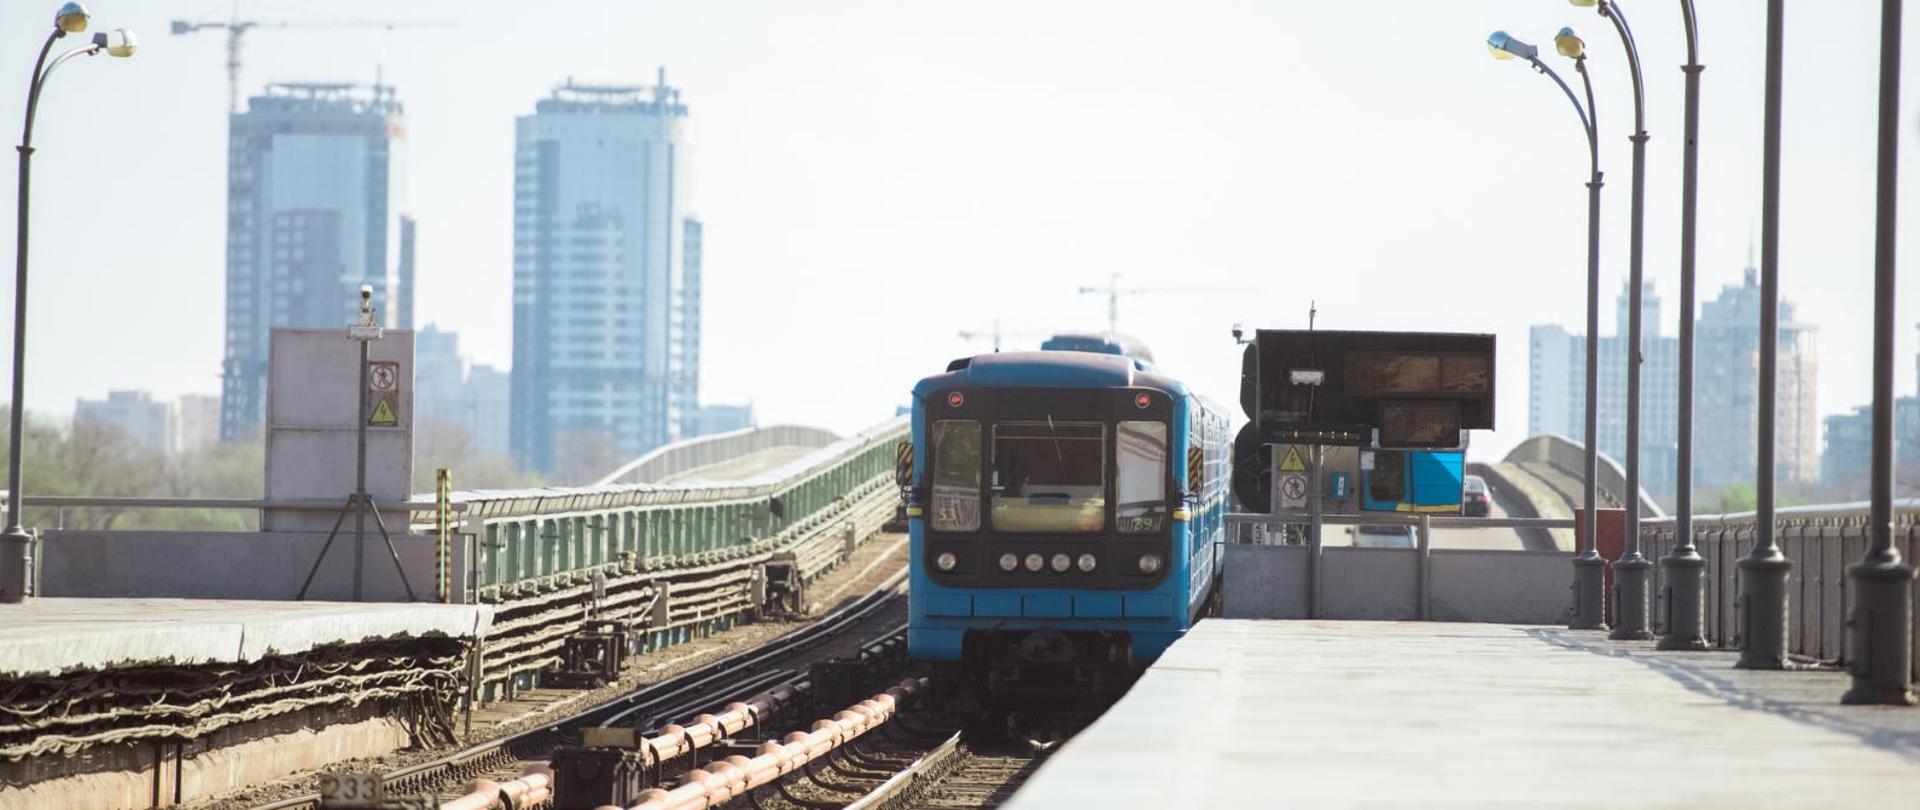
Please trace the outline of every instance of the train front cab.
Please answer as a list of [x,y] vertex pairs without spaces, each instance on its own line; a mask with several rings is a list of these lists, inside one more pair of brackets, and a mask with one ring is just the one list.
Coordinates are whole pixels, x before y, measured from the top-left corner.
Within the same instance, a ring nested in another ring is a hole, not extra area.
[[[934,662],[947,689],[960,685],[971,699],[1001,707],[1098,703],[1112,699],[1191,626],[1211,595],[1225,504],[1225,426],[1182,390],[1096,389],[1053,392],[1022,391],[996,404],[993,390],[932,391],[917,399],[913,428],[917,506],[909,509],[913,564],[909,640],[913,657]],[[1031,403],[1051,393],[1066,401],[1034,411]],[[1194,438],[1198,436],[1215,438],[1211,452]]]

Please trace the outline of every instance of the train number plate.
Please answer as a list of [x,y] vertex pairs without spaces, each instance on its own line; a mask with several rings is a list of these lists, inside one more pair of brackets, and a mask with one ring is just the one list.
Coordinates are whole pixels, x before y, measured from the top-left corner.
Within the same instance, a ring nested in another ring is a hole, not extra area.
[[380,774],[361,772],[336,772],[324,774],[320,777],[320,793],[322,808],[343,808],[376,807],[385,801],[385,793]]

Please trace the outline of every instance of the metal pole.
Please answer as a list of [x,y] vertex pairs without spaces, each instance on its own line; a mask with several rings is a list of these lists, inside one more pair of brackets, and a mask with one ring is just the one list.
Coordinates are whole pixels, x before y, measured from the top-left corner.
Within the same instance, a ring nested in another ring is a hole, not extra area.
[[1323,518],[1321,483],[1323,452],[1321,445],[1315,444],[1310,446],[1310,462],[1308,494],[1309,504],[1309,541],[1311,580],[1312,585],[1309,617],[1317,619],[1324,617],[1323,544],[1322,540]]
[[356,393],[358,400],[356,481],[355,494],[354,565],[352,597],[355,602],[361,601],[363,588],[363,562],[367,500],[366,483],[367,413],[367,393],[369,369],[370,340],[359,340],[359,387]]
[[1752,551],[1739,562],[1741,590],[1739,597],[1741,620],[1738,633],[1741,655],[1736,667],[1747,669],[1784,669],[1786,662],[1789,600],[1785,584],[1792,565],[1779,548],[1775,535],[1775,413],[1778,323],[1778,255],[1782,66],[1784,0],[1768,0],[1767,8],[1763,142],[1763,185],[1760,282],[1761,287],[1758,386],[1755,540]]
[[1597,552],[1597,381],[1600,282],[1599,236],[1603,177],[1598,164],[1597,117],[1590,75],[1582,55],[1574,63],[1582,78],[1588,101],[1588,134],[1591,158],[1590,179],[1588,183],[1588,243],[1584,439],[1585,445],[1581,549],[1575,559],[1575,609],[1570,629],[1605,629],[1604,610],[1604,577],[1606,562]]
[[42,70],[51,46],[66,33],[57,26],[44,43],[33,68],[21,142],[19,148],[16,248],[16,266],[8,471],[7,526],[0,534],[0,603],[19,603],[25,599],[31,579],[30,551],[33,537],[22,527],[21,481],[24,422],[24,374],[28,276],[29,188],[32,125],[43,78]]
[[1862,560],[1847,570],[1854,585],[1852,611],[1848,621],[1855,653],[1850,662],[1852,686],[1843,697],[1843,703],[1909,705],[1916,701],[1907,685],[1912,658],[1912,567],[1906,564],[1892,538],[1894,365],[1896,212],[1902,0],[1882,0],[1875,267],[1873,387],[1870,531],[1871,545]]
[[1418,611],[1419,618],[1424,621],[1431,620],[1431,523],[1431,515],[1422,512],[1417,519],[1417,552],[1419,556]]
[[1707,650],[1704,632],[1705,560],[1699,554],[1692,538],[1692,478],[1695,286],[1696,222],[1698,150],[1699,77],[1703,67],[1698,61],[1697,28],[1692,0],[1680,0],[1686,34],[1688,63],[1681,68],[1685,76],[1685,97],[1680,275],[1676,477],[1675,482],[1675,545],[1660,561],[1668,585],[1666,598],[1669,614],[1657,648],[1663,650]]
[[1620,494],[1625,508],[1625,552],[1614,564],[1616,598],[1615,627],[1608,637],[1615,639],[1651,639],[1648,627],[1648,577],[1653,565],[1642,553],[1639,535],[1640,500],[1639,468],[1640,374],[1642,359],[1642,314],[1645,148],[1648,137],[1645,127],[1643,86],[1636,44],[1626,20],[1616,4],[1602,0],[1598,11],[1613,23],[1626,49],[1633,86],[1636,131],[1632,135],[1632,184],[1630,214],[1629,296],[1626,401],[1625,493]]

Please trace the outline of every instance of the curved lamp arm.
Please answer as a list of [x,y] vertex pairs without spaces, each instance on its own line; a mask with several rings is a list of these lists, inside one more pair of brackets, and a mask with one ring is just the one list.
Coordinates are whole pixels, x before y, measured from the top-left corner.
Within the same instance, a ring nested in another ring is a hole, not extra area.
[[1610,20],[1620,35],[1627,54],[1633,88],[1635,111],[1635,133],[1644,135],[1644,95],[1640,61],[1638,56],[1636,42],[1624,14],[1617,4],[1606,0],[1599,0],[1598,9],[1600,15]]
[[[1596,122],[1589,114],[1592,102],[1592,91],[1590,81],[1586,83],[1588,105],[1584,106],[1566,82],[1545,63],[1534,57],[1529,57],[1528,61],[1535,70],[1553,79],[1567,97],[1580,119],[1583,131],[1589,142],[1594,169],[1597,173],[1598,159]],[[1576,62],[1577,67],[1585,80],[1585,71],[1582,62]]]
[[32,125],[35,113],[47,56],[56,40],[65,36],[66,32],[57,27],[49,35],[39,53],[30,76],[30,87],[21,144],[22,149],[30,149]]

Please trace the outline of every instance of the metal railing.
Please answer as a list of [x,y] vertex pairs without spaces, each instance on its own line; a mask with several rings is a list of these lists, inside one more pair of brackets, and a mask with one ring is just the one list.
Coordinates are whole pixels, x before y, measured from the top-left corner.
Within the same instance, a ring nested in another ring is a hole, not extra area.
[[[1380,512],[1376,513],[1322,515],[1322,526],[1406,526],[1415,529],[1413,550],[1417,555],[1417,574],[1415,600],[1420,620],[1432,619],[1433,572],[1431,534],[1436,529],[1502,528],[1547,530],[1573,528],[1573,519],[1465,517]],[[1326,582],[1323,553],[1326,543],[1297,542],[1292,539],[1304,533],[1289,533],[1281,543],[1272,543],[1263,538],[1250,538],[1248,529],[1256,527],[1307,525],[1311,519],[1307,515],[1280,514],[1231,513],[1226,516],[1227,542],[1304,546],[1311,556],[1308,564],[1307,585],[1311,604],[1310,615],[1323,615],[1324,594],[1321,583]],[[1564,555],[1568,552],[1513,550],[1519,554]]]
[[[821,522],[823,511],[843,501],[890,485],[896,443],[907,437],[906,417],[898,417],[827,446],[765,474],[738,481],[673,484],[623,484],[589,487],[455,492],[451,501],[463,515],[463,532],[478,535],[482,549],[474,586],[489,601],[579,584],[596,573],[619,573],[707,565],[768,553]],[[433,511],[414,510],[411,523],[422,528],[433,525]]]
[[[1847,568],[1863,558],[1868,544],[1869,503],[1862,502],[1781,508],[1775,512],[1775,535],[1785,556],[1794,563],[1788,582],[1790,612],[1788,652],[1805,660],[1836,663],[1847,662],[1851,640],[1845,624],[1852,597]],[[1756,529],[1754,511],[1718,515],[1696,515],[1693,519],[1693,542],[1706,562],[1706,638],[1717,647],[1739,647],[1739,560],[1751,550]],[[1920,498],[1895,501],[1893,534],[1896,547],[1910,561],[1920,552]],[[1677,540],[1673,516],[1644,519],[1639,527],[1642,542],[1651,558],[1667,555]],[[1662,570],[1656,574],[1653,613],[1656,630],[1666,629],[1671,595]],[[1920,681],[1920,663],[1917,659],[1909,677]],[[1920,622],[1914,623],[1915,641],[1920,645]]]

